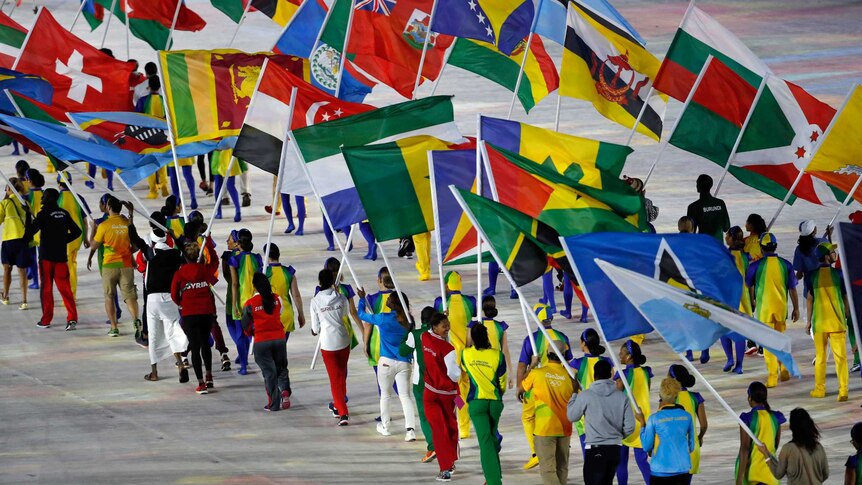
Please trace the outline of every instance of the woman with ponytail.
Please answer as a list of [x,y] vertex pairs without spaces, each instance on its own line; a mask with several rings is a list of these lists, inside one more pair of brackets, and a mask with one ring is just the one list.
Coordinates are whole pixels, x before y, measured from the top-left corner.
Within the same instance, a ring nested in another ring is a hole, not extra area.
[[[753,381],[748,388],[748,400],[751,410],[740,415],[740,419],[746,424],[759,441],[766,445],[766,451],[774,456],[780,442],[780,426],[787,420],[781,412],[771,410],[767,400],[768,395],[767,386],[758,381]],[[740,446],[736,466],[736,477],[735,481],[737,485],[760,483],[766,485],[779,485],[780,481],[773,475],[766,461],[765,455],[754,448],[751,437],[744,430],[740,428]]]
[[[480,324],[486,327],[489,340],[492,349],[503,352],[505,363],[507,369],[513,369],[508,346],[507,335],[508,326],[506,322],[495,320],[498,313],[496,306],[496,301],[494,296],[487,295],[482,298],[482,311],[483,317]],[[480,323],[473,320],[468,325],[467,342],[467,347],[473,346],[474,342],[472,338],[472,328]],[[511,390],[514,386],[515,372],[507,372],[507,388]]]
[[261,256],[253,252],[252,233],[247,229],[243,229],[231,234],[237,245],[237,250],[227,262],[230,269],[232,317],[228,322],[228,329],[237,346],[239,369],[238,373],[246,376],[250,343],[250,337],[243,333],[240,321],[241,317],[241,304],[251,298],[256,291],[253,285],[253,275],[260,273],[263,264]]
[[[645,421],[651,415],[650,394],[650,386],[653,375],[650,367],[644,365],[647,359],[642,353],[640,346],[632,340],[627,340],[621,347],[619,354],[620,362],[626,366],[623,372],[623,376],[629,384],[633,397]],[[644,483],[650,483],[650,467],[647,454],[644,450],[640,439],[641,427],[640,421],[636,420],[635,432],[622,440],[620,459],[616,474],[619,485],[626,485],[628,481],[628,470],[629,448],[633,448],[637,465],[644,479]],[[622,391],[624,386],[619,372],[614,377],[617,389]]]
[[[600,343],[600,339],[596,330],[592,328],[588,328],[580,335],[580,348],[584,353],[583,357],[573,359],[570,364],[576,373],[576,378],[580,387],[580,392],[587,390],[592,384],[594,380],[594,368],[597,362],[604,360],[613,368],[611,361],[606,357],[602,356],[606,350]],[[574,423],[580,440],[582,451],[585,458],[585,434],[584,419],[582,418]]]
[[290,408],[289,398],[291,393],[287,363],[286,343],[281,318],[281,301],[272,291],[269,281],[263,273],[253,273],[252,282],[255,294],[244,303],[242,313],[241,322],[244,333],[256,340],[253,351],[255,362],[261,370],[267,395],[267,403],[264,407],[264,411],[276,411]]
[[694,450],[691,454],[691,466],[690,475],[699,474],[700,449],[703,443],[703,438],[708,428],[708,424],[704,400],[698,392],[689,391],[688,389],[696,384],[696,380],[683,365],[676,364],[670,366],[668,374],[679,382],[682,388],[678,395],[676,403],[680,405],[688,412],[691,417],[693,422],[698,423],[695,427],[697,431],[697,437]]
[[[743,278],[742,296],[738,307],[739,311],[747,315],[752,315],[751,295],[749,287],[745,283],[745,279],[751,259],[749,255],[744,252],[745,241],[743,231],[739,226],[732,226],[725,234],[725,241],[736,266]],[[722,336],[720,341],[727,359],[723,371],[728,372],[732,371],[737,374],[743,374],[743,362],[745,354],[745,340],[741,339],[735,342],[727,336]],[[736,357],[734,362],[734,349]]]

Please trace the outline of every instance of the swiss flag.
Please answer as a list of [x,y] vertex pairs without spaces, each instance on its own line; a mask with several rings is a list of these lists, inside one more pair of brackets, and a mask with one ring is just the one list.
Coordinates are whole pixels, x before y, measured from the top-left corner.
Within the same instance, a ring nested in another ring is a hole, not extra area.
[[199,31],[205,27],[206,23],[200,16],[190,9],[186,7],[182,0],[126,0],[126,12],[130,19],[136,19],[157,21],[166,28],[171,28],[178,4],[180,4],[175,30],[186,31]]
[[134,66],[127,62],[117,60],[105,54],[61,27],[47,9],[43,7],[39,11],[29,36],[22,48],[15,70],[44,77],[54,88],[52,103],[69,111],[126,111],[130,108],[129,103],[130,76]]

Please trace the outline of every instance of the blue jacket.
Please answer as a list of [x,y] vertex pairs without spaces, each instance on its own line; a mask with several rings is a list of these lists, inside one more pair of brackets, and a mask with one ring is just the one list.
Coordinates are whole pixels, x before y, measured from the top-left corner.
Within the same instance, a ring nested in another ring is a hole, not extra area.
[[[690,453],[694,450],[696,437],[693,422],[687,411],[680,405],[663,406],[659,411],[650,416],[640,434],[643,451],[653,454],[650,463],[650,474],[660,477],[688,473],[691,468]],[[660,441],[656,447],[656,439]]]
[[380,333],[380,356],[399,361],[406,362],[412,362],[411,355],[406,356],[402,356],[399,351],[399,346],[404,339],[408,332],[397,320],[395,312],[390,312],[378,314],[373,314],[366,312],[366,304],[365,299],[361,299],[357,310],[359,318],[363,321],[377,327]]

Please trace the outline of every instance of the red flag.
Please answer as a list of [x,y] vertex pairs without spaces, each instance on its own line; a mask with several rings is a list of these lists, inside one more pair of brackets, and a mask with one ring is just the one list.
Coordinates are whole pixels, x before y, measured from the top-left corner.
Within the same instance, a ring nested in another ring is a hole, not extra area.
[[15,69],[43,77],[55,88],[52,103],[69,111],[124,111],[129,109],[130,76],[134,66],[127,62],[117,60],[105,54],[62,28],[44,6],[39,11],[28,39],[22,47],[20,57]]
[[[136,19],[157,21],[166,28],[171,28],[177,7],[177,2],[182,2],[182,0],[126,0],[126,12],[130,19]],[[197,14],[182,3],[180,9],[175,28],[175,30],[187,31],[197,31],[201,30],[206,26],[206,22]]]
[[442,69],[446,49],[452,44],[454,37],[430,32],[428,27],[433,0],[360,0],[357,4],[348,48],[348,52],[357,56],[352,60],[359,68],[378,80],[394,89],[407,99],[412,98],[414,84],[426,34],[430,36],[422,71],[423,78],[435,80]]
[[5,68],[11,68],[19,53],[19,50],[27,34],[27,30],[4,13],[0,12],[0,67]]

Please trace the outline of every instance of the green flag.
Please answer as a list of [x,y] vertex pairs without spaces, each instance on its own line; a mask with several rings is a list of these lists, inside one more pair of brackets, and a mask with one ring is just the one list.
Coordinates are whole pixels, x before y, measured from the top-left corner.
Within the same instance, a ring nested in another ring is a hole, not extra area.
[[242,0],[210,0],[213,7],[220,11],[230,18],[234,23],[239,23],[242,17],[244,10],[244,8]]

